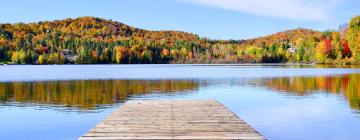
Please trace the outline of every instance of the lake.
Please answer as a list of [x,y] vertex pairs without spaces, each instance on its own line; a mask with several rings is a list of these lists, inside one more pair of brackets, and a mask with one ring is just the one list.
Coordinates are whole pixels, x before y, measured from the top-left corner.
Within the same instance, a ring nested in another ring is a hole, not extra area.
[[76,139],[82,135],[116,109],[123,103],[129,100],[172,99],[216,99],[252,126],[267,138],[272,140],[295,139],[359,139],[360,121],[360,68],[347,66],[341,67],[310,65],[9,65],[0,67],[0,139],[30,139],[39,140],[44,139],[61,140]]

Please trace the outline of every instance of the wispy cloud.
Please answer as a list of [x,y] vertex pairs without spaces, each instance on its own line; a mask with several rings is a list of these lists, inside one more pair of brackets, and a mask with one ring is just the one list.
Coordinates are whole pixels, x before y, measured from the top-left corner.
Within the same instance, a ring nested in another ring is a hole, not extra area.
[[282,18],[294,20],[309,20],[313,21],[324,20],[328,20],[332,18],[330,12],[343,0],[181,0],[179,1],[187,2],[209,6],[222,8],[236,11],[259,15],[264,16]]

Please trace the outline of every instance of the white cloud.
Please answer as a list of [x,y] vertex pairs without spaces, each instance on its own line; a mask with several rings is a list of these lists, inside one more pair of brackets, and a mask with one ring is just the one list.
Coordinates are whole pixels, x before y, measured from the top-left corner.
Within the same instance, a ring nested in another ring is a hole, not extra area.
[[342,0],[179,0],[182,1],[187,2],[209,6],[222,8],[236,11],[259,15],[264,16],[282,18],[296,20],[309,20],[313,21],[324,20],[328,20],[331,18],[330,13]]

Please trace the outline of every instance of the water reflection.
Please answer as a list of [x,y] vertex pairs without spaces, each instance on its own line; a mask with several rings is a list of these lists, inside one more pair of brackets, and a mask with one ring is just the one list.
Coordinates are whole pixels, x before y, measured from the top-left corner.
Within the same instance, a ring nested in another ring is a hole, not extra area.
[[250,84],[259,87],[265,87],[280,93],[284,93],[299,96],[304,96],[312,94],[323,93],[333,94],[343,98],[348,102],[353,109],[360,110],[360,88],[358,85],[360,78],[360,74],[347,74],[345,75],[319,76],[315,77],[292,77],[270,78],[261,78],[254,80],[207,80],[119,80],[86,80],[64,81],[23,82],[14,82],[0,83],[0,103],[3,105],[22,105],[27,106],[32,104],[49,106],[72,107],[88,110],[100,108],[117,103],[126,101],[129,97],[138,96],[147,96],[150,94],[158,96],[162,96],[181,95],[185,93],[193,93],[198,91],[200,87],[206,87],[220,85],[242,86]]
[[280,78],[258,79],[254,81],[255,85],[259,86],[263,86],[279,92],[281,93],[285,93],[293,95],[301,96],[305,96],[310,94],[322,92],[332,94],[338,95],[345,98],[345,100],[349,102],[351,108],[358,110],[360,110],[360,89],[359,85],[360,81],[360,74],[349,74],[345,75],[326,76],[310,77],[284,77]]
[[158,81],[140,80],[80,80],[78,81],[58,81],[36,82],[18,82],[0,83],[0,103],[5,104],[17,103],[24,104],[29,103],[59,105],[69,107],[76,107],[82,109],[92,109],[103,106],[125,101],[130,96],[154,93],[172,95],[170,94],[187,93],[199,89],[199,83],[191,80],[162,80]]

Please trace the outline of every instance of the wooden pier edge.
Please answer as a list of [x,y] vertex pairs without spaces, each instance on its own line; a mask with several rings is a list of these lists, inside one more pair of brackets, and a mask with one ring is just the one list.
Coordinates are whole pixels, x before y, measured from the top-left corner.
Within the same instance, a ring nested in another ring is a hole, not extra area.
[[265,138],[258,132],[230,110],[215,100],[130,100],[122,105],[110,115],[85,134],[78,139],[81,140],[100,140],[135,139],[230,139],[253,140],[264,140]]

